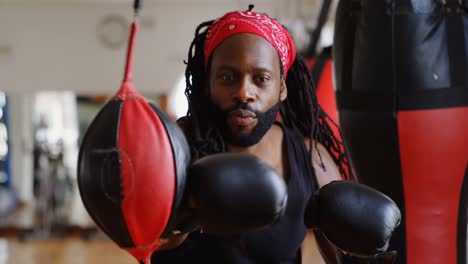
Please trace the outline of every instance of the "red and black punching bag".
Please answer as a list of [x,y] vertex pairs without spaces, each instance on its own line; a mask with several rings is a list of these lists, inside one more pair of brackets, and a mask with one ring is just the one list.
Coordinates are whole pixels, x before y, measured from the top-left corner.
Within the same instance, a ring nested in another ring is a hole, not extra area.
[[341,0],[337,8],[333,54],[337,90],[336,95],[341,129],[356,173],[360,181],[388,194],[400,207],[404,221],[391,240],[391,248],[400,251],[398,263],[423,264],[467,264],[468,151],[468,0]]
[[186,139],[176,123],[136,91],[132,81],[132,66],[133,48],[137,25],[132,23],[125,76],[122,86],[115,96],[102,108],[89,127],[80,147],[78,165],[78,183],[80,194],[86,209],[99,228],[104,232],[120,247],[126,250],[142,263],[150,263],[149,258],[152,252],[160,246],[160,238],[169,234],[175,220],[177,210],[181,204],[186,178],[186,169],[190,161],[190,153]]

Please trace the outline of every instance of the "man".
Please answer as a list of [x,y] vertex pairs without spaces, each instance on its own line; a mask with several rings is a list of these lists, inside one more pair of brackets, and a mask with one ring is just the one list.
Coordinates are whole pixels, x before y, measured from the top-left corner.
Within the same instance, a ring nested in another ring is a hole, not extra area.
[[[154,256],[154,263],[196,263],[200,262],[235,263],[301,263],[301,245],[308,231],[304,223],[304,212],[310,197],[317,189],[334,180],[351,177],[347,160],[341,143],[333,134],[326,120],[327,116],[318,104],[310,73],[302,59],[297,55],[291,36],[279,23],[266,15],[253,12],[250,7],[248,11],[228,13],[215,21],[209,21],[197,26],[195,37],[190,47],[186,71],[186,94],[189,104],[188,115],[178,121],[184,130],[190,146],[193,162],[207,155],[222,152],[244,152],[252,154],[262,159],[284,177],[288,187],[288,203],[286,212],[279,222],[267,228],[239,235],[221,237],[207,235],[197,230],[189,235],[184,233],[174,234]],[[329,264],[336,261],[333,250],[318,232],[322,248],[321,252]]]
[[[289,34],[279,23],[265,15],[250,11],[232,12],[217,20],[204,23],[198,26],[195,38],[190,47],[190,53],[187,63],[186,76],[187,84],[186,93],[189,103],[188,116],[178,121],[186,133],[194,160],[210,154],[227,151],[234,152],[248,152],[261,158],[283,176],[288,184],[289,203],[286,215],[279,223],[268,229],[252,233],[251,237],[243,238],[248,252],[243,252],[259,262],[269,262],[258,255],[268,255],[273,260],[293,261],[300,259],[300,246],[307,232],[303,219],[305,206],[312,192],[331,181],[341,179],[341,176],[349,177],[347,160],[342,150],[342,145],[332,133],[326,121],[327,117],[318,104],[310,74],[304,62],[296,54],[294,44]],[[168,247],[174,247],[185,238],[187,234],[179,234],[181,239]],[[281,122],[275,122],[279,111],[281,115]],[[266,254],[265,250],[278,254]],[[198,237],[194,240],[208,240]],[[275,245],[271,247],[267,242]]]

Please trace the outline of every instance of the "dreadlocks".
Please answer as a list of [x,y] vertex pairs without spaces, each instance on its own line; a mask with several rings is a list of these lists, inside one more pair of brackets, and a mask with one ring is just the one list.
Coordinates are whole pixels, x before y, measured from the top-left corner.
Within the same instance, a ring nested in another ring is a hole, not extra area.
[[[286,84],[288,88],[288,95],[282,106],[280,111],[283,121],[286,126],[297,128],[303,136],[311,138],[310,143],[310,150],[318,147],[312,142],[319,142],[326,148],[337,165],[344,180],[353,178],[350,165],[344,150],[344,145],[334,134],[328,122],[331,118],[325,113],[318,103],[311,74],[302,58],[297,55],[287,75]],[[205,90],[207,83],[210,61],[208,67],[204,67],[204,45],[208,28],[213,24],[214,20],[201,23],[195,30],[195,36],[190,46],[185,70],[186,84],[185,94],[188,100],[188,109],[187,116],[178,121],[184,130],[190,143],[192,158],[196,160],[207,155],[227,151],[226,146],[219,130],[207,116],[211,116],[208,109],[209,102]]]

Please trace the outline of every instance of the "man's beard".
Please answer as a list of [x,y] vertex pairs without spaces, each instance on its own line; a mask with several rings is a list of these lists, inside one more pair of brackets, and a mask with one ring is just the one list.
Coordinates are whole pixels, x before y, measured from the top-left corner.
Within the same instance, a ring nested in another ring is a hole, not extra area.
[[[225,141],[235,146],[242,147],[249,147],[258,143],[272,126],[276,118],[281,106],[281,100],[279,99],[277,103],[269,109],[264,112],[254,109],[248,103],[242,103],[232,108],[225,110],[220,109],[211,103],[213,111],[210,113],[214,115],[214,123],[219,129]],[[227,118],[231,111],[238,110],[239,109],[247,110],[256,114],[257,123],[250,133],[242,132],[235,132],[227,125]]]

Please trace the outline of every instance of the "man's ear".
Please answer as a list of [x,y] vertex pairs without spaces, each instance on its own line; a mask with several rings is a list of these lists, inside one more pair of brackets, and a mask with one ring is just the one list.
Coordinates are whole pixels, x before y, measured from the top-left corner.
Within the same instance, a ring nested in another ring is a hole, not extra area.
[[280,97],[281,101],[284,101],[287,97],[287,88],[284,78],[281,82],[280,89]]

